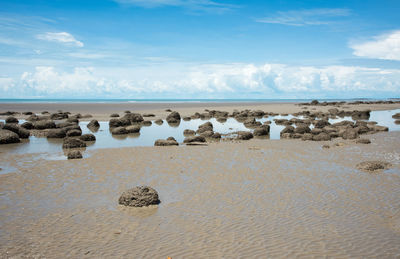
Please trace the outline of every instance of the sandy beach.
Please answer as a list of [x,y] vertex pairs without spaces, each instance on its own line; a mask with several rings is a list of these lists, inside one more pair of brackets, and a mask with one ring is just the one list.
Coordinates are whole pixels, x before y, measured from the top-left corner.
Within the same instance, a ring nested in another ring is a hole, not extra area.
[[[400,222],[400,131],[364,135],[372,142],[367,145],[339,138],[329,141],[304,141],[297,139],[270,140],[260,139],[241,141],[210,143],[205,146],[148,147],[130,147],[88,150],[84,159],[70,160],[47,160],[46,155],[34,153],[24,154],[7,152],[6,148],[0,150],[0,161],[7,166],[7,172],[0,174],[0,257],[5,258],[262,258],[300,258],[321,257],[344,258],[399,258]],[[165,118],[167,107],[188,115],[208,109],[228,110],[259,109],[269,112],[292,113],[305,109],[295,104],[181,104],[4,104],[0,106],[0,111],[66,111],[92,114],[96,118],[109,120],[109,114],[126,110],[155,113],[156,117]],[[140,185],[150,185],[158,191],[162,203],[142,208],[132,208],[118,205],[118,198],[124,190]],[[389,169],[372,173],[360,171],[355,167],[358,163],[370,160],[386,161],[391,164]],[[344,105],[339,109],[360,110],[366,109],[379,110],[400,108],[399,104],[384,105]],[[333,107],[307,106],[309,110],[313,109],[324,111]]]

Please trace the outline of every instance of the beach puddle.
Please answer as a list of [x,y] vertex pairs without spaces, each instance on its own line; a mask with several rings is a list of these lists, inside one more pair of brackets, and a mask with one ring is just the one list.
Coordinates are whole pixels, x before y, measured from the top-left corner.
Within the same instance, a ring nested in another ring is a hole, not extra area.
[[[208,120],[196,119],[188,121],[182,121],[176,125],[169,125],[166,121],[161,125],[153,123],[149,126],[142,126],[140,133],[120,135],[112,135],[109,129],[108,121],[101,121],[99,130],[93,132],[87,128],[88,121],[79,122],[82,130],[82,134],[93,133],[96,137],[96,142],[87,142],[87,146],[86,151],[96,150],[95,149],[128,147],[139,146],[153,146],[156,139],[165,139],[169,137],[173,137],[181,144],[185,137],[183,133],[185,129],[197,130],[199,125],[209,121],[213,124],[214,131],[222,134],[222,138],[231,137],[235,137],[234,133],[238,131],[253,131],[253,129],[245,127],[243,123],[233,118],[228,118],[223,123],[214,118]],[[40,155],[40,158],[51,160],[67,159],[65,155],[62,151],[62,139],[48,139],[44,137],[32,137],[17,144],[0,145],[0,152],[23,154],[32,153],[44,153],[52,155]],[[400,109],[385,111],[372,111],[369,121],[375,121],[380,125],[388,127],[390,131],[396,131],[400,130],[400,125],[395,124],[392,115],[396,113],[400,112]],[[256,118],[256,120],[262,123],[270,120],[270,135],[261,138],[275,140],[280,138],[280,132],[286,127],[283,125],[277,125],[274,120],[277,119],[285,119],[289,120],[296,117],[291,115],[285,116],[277,115],[279,116],[270,116],[267,118]],[[346,120],[353,121],[351,117],[345,117],[343,118],[329,119],[330,124]],[[88,156],[87,152],[84,152],[84,158]],[[304,119],[300,116],[295,118]],[[20,123],[25,122],[20,119]]]

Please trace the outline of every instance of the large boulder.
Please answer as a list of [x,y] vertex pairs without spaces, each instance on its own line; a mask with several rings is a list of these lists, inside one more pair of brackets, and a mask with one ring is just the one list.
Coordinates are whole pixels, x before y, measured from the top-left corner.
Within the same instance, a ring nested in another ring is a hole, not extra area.
[[19,143],[20,141],[19,135],[14,132],[8,130],[0,129],[0,144],[4,144]]
[[121,120],[129,122],[129,126],[130,125],[143,122],[144,120],[141,114],[137,113],[128,113],[124,115],[121,119]]
[[400,119],[400,113],[397,113],[393,115],[392,118],[395,119]]
[[159,197],[157,191],[150,187],[146,186],[138,186],[123,192],[119,199],[119,204],[127,206],[136,207],[140,207],[152,205],[156,205],[160,203]]
[[165,140],[163,139],[159,139],[155,141],[154,146],[177,146],[179,145],[177,141],[174,139],[169,139]]
[[23,123],[22,122],[21,127],[22,127],[29,130],[34,128],[34,126],[32,122],[27,121]]
[[79,129],[71,129],[70,131],[69,129],[66,133],[66,135],[67,137],[80,136],[82,135],[82,131]]
[[193,130],[187,129],[185,129],[183,133],[185,136],[191,135],[195,135],[197,133]]
[[294,129],[294,133],[303,134],[312,132],[311,131],[311,130],[307,125],[301,124],[303,125],[299,125]]
[[166,121],[169,123],[178,123],[181,119],[181,117],[179,113],[175,111],[172,112],[167,116]]
[[199,126],[197,131],[195,132],[199,134],[200,134],[207,131],[213,131],[213,126],[211,122],[207,122],[203,124],[202,124]]
[[52,120],[39,120],[34,123],[34,129],[40,130],[47,129],[56,128],[56,125],[54,121]]
[[30,134],[29,130],[26,129],[17,124],[13,123],[6,123],[3,127],[4,130],[9,130],[15,133],[20,137],[18,138],[29,138]]
[[313,135],[313,140],[316,141],[327,141],[331,140],[331,136],[328,134],[323,132],[317,135]]
[[87,146],[85,142],[79,139],[75,138],[65,138],[63,142],[63,146],[61,146],[65,149],[76,148],[80,148],[85,147]]
[[[255,129],[254,128],[253,135],[256,136],[265,136],[269,134],[269,128],[270,130],[269,126],[268,125],[264,125],[259,127]],[[267,126],[268,126],[268,127],[264,127]]]
[[343,139],[354,139],[358,138],[358,130],[353,128],[349,128],[345,130],[340,134]]

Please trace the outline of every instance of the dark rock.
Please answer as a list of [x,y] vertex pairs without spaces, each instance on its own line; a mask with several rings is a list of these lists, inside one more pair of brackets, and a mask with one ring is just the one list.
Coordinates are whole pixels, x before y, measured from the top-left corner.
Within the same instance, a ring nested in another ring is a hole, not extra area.
[[157,191],[150,187],[146,186],[138,186],[123,192],[119,199],[119,204],[127,206],[136,207],[140,207],[152,205],[156,205],[160,203],[159,197]]
[[92,129],[98,129],[100,126],[99,122],[96,120],[92,120],[88,123],[87,128]]
[[319,128],[314,128],[311,130],[311,134],[316,135],[317,135],[323,132],[323,130]]
[[151,126],[152,124],[152,122],[148,120],[145,120],[141,122],[141,125],[146,126]]
[[389,130],[388,127],[384,126],[376,125],[373,127],[373,130],[377,132],[384,131],[388,131]]
[[319,121],[315,121],[314,126],[316,128],[324,128],[326,126],[332,125],[326,120],[317,120]]
[[250,132],[244,131],[241,131],[237,132],[237,139],[240,140],[248,140],[253,138],[254,137],[252,133]]
[[13,132],[17,134],[19,137],[20,138],[29,138],[30,134],[30,133],[27,129],[23,128],[17,124],[13,123],[6,123],[3,127],[4,130],[8,130]]
[[139,125],[130,125],[132,126],[128,126],[125,128],[128,133],[139,133],[141,128]]
[[395,119],[400,119],[400,113],[397,113],[393,115],[392,118]]
[[203,136],[190,136],[192,137],[187,137],[184,139],[184,143],[199,142],[203,143],[207,141],[206,140]]
[[200,134],[207,131],[213,131],[213,126],[211,122],[207,122],[203,124],[202,124],[199,126],[197,131],[195,132],[199,134]]
[[120,135],[127,134],[129,133],[125,127],[119,127],[112,129],[111,133],[114,135]]
[[80,136],[82,135],[82,131],[77,129],[70,129],[72,130],[68,130],[66,133],[66,135],[67,137]]
[[398,125],[400,124],[400,120],[395,120],[395,122],[394,123]]
[[187,129],[185,129],[183,133],[185,135],[194,135],[197,133],[193,130]]
[[156,121],[155,119],[155,124],[160,125],[161,125],[163,124],[163,120],[161,119],[157,119]]
[[73,151],[69,151],[67,155],[67,158],[70,159],[82,159],[82,153],[78,150],[71,150]]
[[316,141],[327,141],[331,140],[331,136],[328,134],[323,132],[317,135],[313,135],[313,140]]
[[310,104],[313,105],[318,105],[319,103],[319,101],[317,100],[312,100]]
[[62,128],[58,128],[60,129],[50,129],[47,133],[47,138],[65,138],[66,136],[66,130]]
[[14,132],[8,130],[0,129],[0,144],[4,144],[19,143],[20,141],[19,135]]
[[61,120],[66,119],[68,118],[68,114],[66,113],[60,112],[58,113],[54,113],[50,115],[50,119],[53,120]]
[[72,117],[70,119],[69,117],[66,121],[66,122],[71,123],[79,124],[77,123],[79,123],[79,119]]
[[81,140],[84,141],[96,141],[96,137],[92,134],[84,134],[78,138]]
[[310,133],[307,133],[303,134],[303,135],[301,139],[305,141],[308,141],[313,140],[313,135]]
[[174,139],[166,139],[168,140],[160,139],[156,140],[154,144],[156,146],[177,146],[179,145],[177,141],[173,138]]
[[29,111],[28,112],[24,112],[21,114],[26,115],[32,115],[34,113]]
[[356,165],[357,169],[362,170],[360,171],[372,172],[386,169],[392,166],[391,165],[391,164],[387,162],[379,161],[364,161],[366,162],[362,162]]
[[47,129],[56,128],[56,125],[54,121],[50,120],[39,120],[34,123],[34,129],[40,130]]
[[214,132],[212,136],[211,137],[211,138],[216,139],[221,139],[221,134],[217,132]]
[[294,127],[292,126],[286,126],[280,133],[280,135],[287,133],[294,133]]
[[252,119],[247,119],[244,123],[245,127],[250,128],[254,128],[262,125],[262,123],[258,121],[255,120],[255,118],[250,118]]
[[63,142],[63,146],[61,146],[65,149],[76,148],[80,148],[85,147],[87,146],[85,142],[79,139],[75,138],[65,138]]
[[[264,125],[264,126],[259,127],[255,129],[254,128],[253,135],[256,136],[265,136],[269,134],[269,130],[269,126],[268,125]],[[268,126],[268,127],[264,127],[267,126]]]
[[172,112],[172,110],[171,109],[167,109],[164,111],[168,112]]
[[124,123],[128,123],[124,126],[140,123],[144,121],[144,120],[141,114],[137,113],[126,113],[121,119]]
[[352,128],[350,128],[346,129],[342,134],[340,134],[343,139],[354,139],[358,138],[358,132],[357,130]]
[[155,117],[155,115],[154,114],[146,113],[142,115],[144,116],[142,117]]
[[187,116],[182,118],[184,119],[182,120],[186,121],[190,121],[191,119],[191,117]]
[[5,121],[7,123],[19,123],[18,119],[12,116],[10,116],[6,118]]
[[369,144],[372,142],[368,139],[362,138],[359,139],[358,140],[357,138],[356,143],[361,144]]
[[311,131],[311,129],[306,125],[299,125],[294,129],[294,133],[304,134],[305,133],[310,133]]
[[211,130],[206,131],[202,132],[201,131],[200,135],[206,138],[212,137],[211,136],[215,133]]
[[21,127],[22,127],[29,130],[29,129],[33,129],[34,127],[33,123],[32,123],[28,121],[23,123],[22,122]]
[[176,123],[180,121],[181,119],[181,117],[179,113],[174,111],[175,112],[172,112],[167,116],[166,121],[169,123]]
[[115,113],[114,113],[109,116],[113,118],[120,117],[119,114]]

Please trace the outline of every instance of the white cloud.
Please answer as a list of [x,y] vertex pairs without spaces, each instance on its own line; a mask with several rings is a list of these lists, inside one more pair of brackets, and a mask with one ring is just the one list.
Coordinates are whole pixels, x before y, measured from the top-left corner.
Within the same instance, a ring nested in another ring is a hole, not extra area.
[[168,6],[181,7],[188,9],[195,10],[206,11],[223,12],[228,11],[232,9],[237,7],[236,5],[220,3],[210,0],[113,0],[121,4],[128,5],[134,5],[143,7],[148,8],[152,8]]
[[396,60],[400,61],[400,30],[398,30],[390,33],[381,35],[374,38],[374,40],[362,43],[352,44],[349,46],[354,50],[353,54],[357,56],[377,59]]
[[262,23],[279,24],[293,26],[320,25],[325,25],[330,24],[334,22],[333,18],[349,16],[351,12],[349,9],[339,8],[332,8],[334,9],[326,8],[321,8],[319,9],[298,10],[282,11],[276,13],[278,14],[271,16],[262,18],[256,20]]
[[80,97],[147,98],[162,98],[167,96],[177,98],[305,98],[312,96],[321,97],[334,97],[339,96],[352,97],[365,96],[376,97],[375,93],[397,96],[400,92],[400,69],[384,69],[347,66],[330,66],[321,68],[310,66],[289,66],[281,64],[270,64],[258,65],[237,63],[239,64],[205,64],[201,65],[189,64],[169,64],[158,66],[122,68],[95,68],[87,67],[75,68],[72,72],[60,71],[53,67],[37,67],[33,72],[26,72],[19,78],[0,80],[0,95],[7,97],[39,96],[50,97]]
[[54,42],[58,42],[63,43],[70,44],[74,45],[78,47],[82,47],[84,46],[83,42],[76,40],[74,36],[69,33],[65,32],[48,32],[46,33],[37,35],[37,38],[43,40]]

